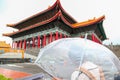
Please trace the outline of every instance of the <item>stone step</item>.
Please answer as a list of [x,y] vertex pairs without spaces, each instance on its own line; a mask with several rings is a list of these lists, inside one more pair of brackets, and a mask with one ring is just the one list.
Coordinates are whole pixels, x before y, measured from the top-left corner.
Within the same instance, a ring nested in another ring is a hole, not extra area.
[[18,63],[31,62],[31,59],[29,58],[23,58],[25,59],[19,58],[0,58],[0,62],[1,66],[3,64],[5,64]]
[[25,52],[32,55],[37,56],[38,56],[39,52],[40,52],[40,48],[29,48],[28,50],[27,48]]

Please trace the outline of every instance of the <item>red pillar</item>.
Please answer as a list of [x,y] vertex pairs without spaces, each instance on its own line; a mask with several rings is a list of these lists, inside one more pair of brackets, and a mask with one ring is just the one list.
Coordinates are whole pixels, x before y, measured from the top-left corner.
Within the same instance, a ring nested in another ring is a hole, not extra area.
[[19,41],[19,48],[21,48],[21,41]]
[[22,39],[19,44],[19,48],[22,49]]
[[38,36],[38,42],[37,40],[38,46],[39,49],[40,47],[40,36]]
[[58,40],[58,31],[56,31],[55,40]]
[[50,33],[49,42],[47,43],[51,43],[53,39],[52,32]]
[[46,43],[46,34],[44,34],[43,39],[43,47],[45,47]]
[[26,40],[24,40],[24,49],[26,49]]
[[92,39],[94,42],[98,42],[98,41],[94,34],[92,34]]
[[92,34],[92,41],[102,44],[95,36],[96,35]]
[[35,40],[33,36],[32,41],[32,46],[34,49],[35,45]]
[[92,41],[95,41],[95,38],[93,33],[92,35],[91,38],[92,36]]
[[50,35],[49,33],[48,40],[48,45],[51,41],[50,39]]
[[62,37],[62,33],[60,33],[60,40]]
[[23,44],[21,39],[21,50],[22,48],[22,44]]

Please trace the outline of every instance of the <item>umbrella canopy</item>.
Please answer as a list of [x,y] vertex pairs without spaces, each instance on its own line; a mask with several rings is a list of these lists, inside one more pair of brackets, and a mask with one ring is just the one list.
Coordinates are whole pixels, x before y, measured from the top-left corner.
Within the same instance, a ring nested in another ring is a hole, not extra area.
[[60,39],[55,41],[51,43],[41,50],[37,59],[35,62],[37,64],[46,71],[50,74],[56,77],[62,78],[63,79],[70,80],[72,74],[75,70],[79,68],[80,64],[82,63],[82,64],[89,61],[90,62],[91,62],[102,68],[104,75],[106,80],[114,80],[114,75],[119,72],[120,72],[120,62],[118,58],[114,55],[114,53],[107,48],[102,45],[89,40],[87,40],[80,38],[63,38],[65,39]]

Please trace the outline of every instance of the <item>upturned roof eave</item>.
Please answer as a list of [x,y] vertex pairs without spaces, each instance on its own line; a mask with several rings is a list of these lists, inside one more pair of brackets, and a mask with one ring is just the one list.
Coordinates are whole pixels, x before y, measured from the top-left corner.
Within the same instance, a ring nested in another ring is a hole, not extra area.
[[73,22],[77,22],[74,18],[65,11],[60,2],[60,0],[57,0],[57,3],[61,10],[66,14],[73,20],[75,21]]
[[86,21],[73,24],[70,24],[74,27],[72,28],[76,28],[88,26],[93,24],[98,23],[104,20],[105,18],[104,14],[103,16],[102,16],[98,18]]
[[56,15],[49,19],[41,22],[39,23],[37,23],[33,25],[27,27],[19,30],[15,32],[11,33],[3,34],[3,36],[9,36],[9,37],[18,33],[28,30],[41,26],[51,22],[52,21],[58,18],[59,17],[61,12],[59,11],[60,12],[56,13]]
[[42,11],[38,13],[27,18],[20,21],[20,22],[13,24],[6,24],[6,26],[10,27],[14,27],[22,23],[23,22],[24,22],[30,19],[45,13],[51,10],[58,5],[61,10],[73,20],[75,21],[73,22],[77,22],[74,18],[65,11],[60,2],[60,0],[57,0],[54,4],[45,10]]
[[56,1],[54,4],[45,10],[42,11],[27,18],[20,21],[20,22],[13,24],[7,24],[6,26],[10,27],[14,27],[21,23],[26,21],[30,19],[40,15],[45,13],[46,12],[50,11],[52,9],[56,6],[58,2]]
[[83,25],[84,24],[77,26],[73,26],[73,24],[70,24],[64,17],[61,11],[60,10],[57,14],[56,12],[56,15],[49,19],[39,23],[33,25],[22,29],[18,31],[8,34],[2,34],[5,36],[11,36],[18,33],[28,30],[29,30],[36,27],[46,24],[54,20],[59,17],[61,18],[61,19],[64,23],[72,28],[78,28],[88,26],[96,23],[104,19],[104,17],[101,17],[89,23],[90,24],[87,23]]

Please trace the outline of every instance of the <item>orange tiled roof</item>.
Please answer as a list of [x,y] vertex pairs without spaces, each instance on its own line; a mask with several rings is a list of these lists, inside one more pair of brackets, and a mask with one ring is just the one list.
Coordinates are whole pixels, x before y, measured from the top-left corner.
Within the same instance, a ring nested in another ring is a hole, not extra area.
[[4,41],[0,41],[0,48],[10,48],[11,47],[10,44],[6,44],[6,42]]
[[83,27],[94,24],[95,23],[97,23],[104,20],[102,19],[105,19],[105,16],[104,15],[98,18],[96,18],[86,21],[77,23],[71,24],[73,27],[74,28]]
[[60,10],[57,14],[56,12],[56,15],[49,19],[35,24],[27,27],[19,30],[20,31],[12,32],[14,33],[3,34],[3,36],[11,36],[18,33],[28,30],[32,29],[36,27],[38,27],[42,25],[46,24],[58,18],[59,16],[61,20],[66,24],[72,28],[74,28],[85,27],[85,26],[93,24],[103,20],[105,16],[102,16],[96,19],[91,20],[79,23],[71,24],[66,20],[62,14],[62,13]]

